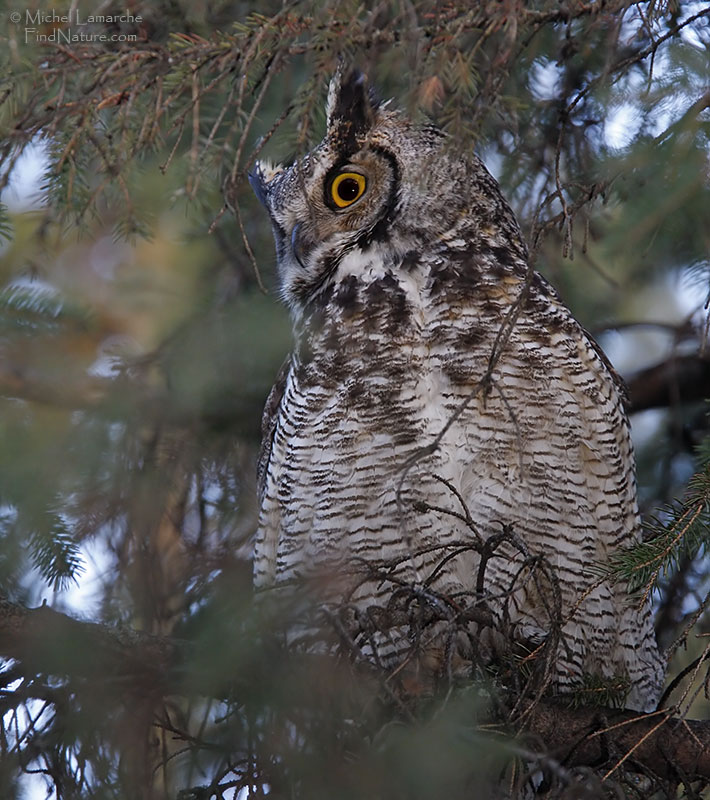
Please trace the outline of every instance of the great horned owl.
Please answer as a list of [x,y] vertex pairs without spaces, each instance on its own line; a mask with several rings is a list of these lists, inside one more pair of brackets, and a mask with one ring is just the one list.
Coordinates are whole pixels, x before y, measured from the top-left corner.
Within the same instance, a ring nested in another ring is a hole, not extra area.
[[[260,477],[261,507],[254,559],[255,587],[298,598],[304,584],[317,585],[322,601],[364,610],[385,606],[399,585],[435,593],[454,610],[483,606],[508,620],[527,640],[546,637],[557,618],[559,641],[553,677],[556,689],[569,691],[590,676],[625,676],[630,684],[627,706],[649,710],[656,703],[663,674],[647,607],[635,606],[625,587],[600,580],[594,568],[618,548],[638,539],[639,525],[628,423],[617,378],[600,350],[541,276],[528,270],[528,255],[519,225],[491,175],[475,155],[455,156],[445,135],[433,125],[418,125],[373,97],[360,72],[337,73],[328,90],[326,138],[310,153],[287,168],[258,163],[249,180],[268,211],[274,232],[282,296],[294,319],[295,347],[266,405]],[[479,569],[486,545],[491,547],[484,574]],[[534,570],[543,560],[557,576]]]

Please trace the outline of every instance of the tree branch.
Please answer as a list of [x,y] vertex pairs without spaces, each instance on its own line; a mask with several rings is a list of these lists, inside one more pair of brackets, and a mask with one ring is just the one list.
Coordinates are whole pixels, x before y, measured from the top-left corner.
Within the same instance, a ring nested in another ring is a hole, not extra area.
[[172,680],[184,656],[184,643],[128,629],[77,620],[45,606],[29,610],[0,597],[0,655],[20,660],[28,672],[66,676],[71,678],[107,681],[128,678],[142,686],[153,686],[163,691],[171,687]]
[[83,409],[95,407],[103,401],[115,384],[115,380],[92,376],[73,376],[69,382],[63,374],[61,381],[56,377],[47,377],[27,367],[2,360],[0,364],[0,397],[9,397],[71,409]]
[[[215,688],[219,684],[210,673],[208,660],[203,662],[198,670],[190,670],[196,651],[189,642],[74,619],[44,606],[30,610],[0,598],[0,652],[3,656],[19,660],[27,672],[59,675],[100,684],[130,681],[131,689],[158,695],[197,694],[217,696]],[[571,708],[559,700],[549,699],[526,706],[524,732],[538,739],[548,752],[567,766],[598,766],[609,761],[611,773],[622,762],[639,764],[664,778],[672,778],[679,774],[710,778],[710,721],[686,720],[672,717],[669,711],[644,714],[632,711],[585,707]],[[245,695],[248,690],[243,674],[237,681]]]
[[699,401],[710,397],[710,356],[696,354],[684,356],[674,356],[665,361],[638,372],[626,381],[630,399],[630,413],[652,408],[667,407],[677,404]]
[[198,415],[175,404],[169,391],[150,386],[147,382],[123,376],[114,378],[72,375],[71,380],[45,375],[38,370],[0,362],[0,398],[10,398],[60,409],[100,411],[109,417],[123,418],[130,413],[143,420],[159,419],[164,422],[168,417],[174,425],[193,425],[196,421],[215,428],[231,427],[258,438],[258,424],[262,411],[261,397],[268,391],[268,387],[247,393],[241,402],[235,402],[232,395],[225,392],[225,403],[201,409]]
[[617,755],[611,771],[628,759],[646,767],[662,778],[676,778],[680,775],[710,777],[710,722],[703,720],[689,720],[676,718],[667,710],[646,714],[625,710],[615,710],[586,707],[570,708],[556,701],[548,700],[532,707],[526,721],[527,729],[542,740],[550,755],[557,756],[562,763],[571,766],[598,766],[609,759],[609,752]]

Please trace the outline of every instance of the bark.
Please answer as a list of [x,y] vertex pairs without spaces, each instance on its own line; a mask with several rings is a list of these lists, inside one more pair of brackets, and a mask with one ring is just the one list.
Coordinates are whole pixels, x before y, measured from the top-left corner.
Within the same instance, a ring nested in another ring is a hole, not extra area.
[[616,710],[585,707],[573,708],[548,700],[532,707],[526,721],[526,728],[543,742],[547,752],[566,766],[596,766],[612,762],[605,772],[611,774],[622,764],[639,763],[664,779],[674,779],[680,777],[710,777],[710,721],[675,718],[669,710],[647,714],[626,710]]
[[696,354],[684,356],[677,356],[638,372],[627,380],[627,386],[630,402],[630,413],[653,408],[667,407],[679,404],[699,401],[710,397],[710,354],[703,355]]

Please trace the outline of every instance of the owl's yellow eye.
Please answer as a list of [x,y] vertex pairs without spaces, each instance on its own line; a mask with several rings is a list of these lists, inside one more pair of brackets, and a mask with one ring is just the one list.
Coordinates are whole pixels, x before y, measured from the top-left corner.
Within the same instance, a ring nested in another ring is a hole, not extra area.
[[367,182],[363,175],[353,172],[343,172],[335,177],[331,185],[330,191],[332,200],[338,208],[345,208],[351,205],[363,195],[365,191]]

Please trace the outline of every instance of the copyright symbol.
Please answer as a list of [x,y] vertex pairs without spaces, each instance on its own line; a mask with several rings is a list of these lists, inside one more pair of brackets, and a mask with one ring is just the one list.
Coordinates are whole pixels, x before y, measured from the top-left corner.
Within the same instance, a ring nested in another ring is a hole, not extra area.
[[9,16],[10,20],[14,23],[19,23],[21,20],[21,14],[18,12],[11,12]]

